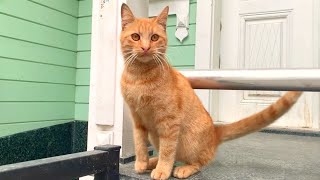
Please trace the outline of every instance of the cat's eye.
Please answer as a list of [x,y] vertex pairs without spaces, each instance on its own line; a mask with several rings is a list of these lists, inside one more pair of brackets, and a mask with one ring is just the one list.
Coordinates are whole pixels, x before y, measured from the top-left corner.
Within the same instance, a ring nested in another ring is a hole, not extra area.
[[136,33],[135,33],[131,35],[131,38],[135,41],[141,40],[140,39],[140,35]]
[[157,41],[159,39],[159,35],[155,34],[153,36],[152,34],[151,40],[153,41]]

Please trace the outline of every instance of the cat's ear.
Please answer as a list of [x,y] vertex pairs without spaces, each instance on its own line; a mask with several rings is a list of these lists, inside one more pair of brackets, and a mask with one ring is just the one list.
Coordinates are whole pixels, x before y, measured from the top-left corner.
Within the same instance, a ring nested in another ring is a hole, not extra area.
[[124,3],[123,3],[121,7],[121,11],[122,25],[122,29],[123,29],[129,24],[133,22],[134,22],[135,18],[132,12],[128,6]]
[[166,6],[162,11],[157,18],[156,17],[158,23],[163,26],[164,30],[166,30],[167,19],[169,11],[169,6]]

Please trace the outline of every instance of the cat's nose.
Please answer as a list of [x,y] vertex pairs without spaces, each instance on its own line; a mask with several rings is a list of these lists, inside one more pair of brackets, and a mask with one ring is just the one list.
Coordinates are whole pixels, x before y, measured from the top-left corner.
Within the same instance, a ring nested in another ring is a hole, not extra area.
[[141,47],[141,48],[145,54],[146,53],[150,50],[150,47]]

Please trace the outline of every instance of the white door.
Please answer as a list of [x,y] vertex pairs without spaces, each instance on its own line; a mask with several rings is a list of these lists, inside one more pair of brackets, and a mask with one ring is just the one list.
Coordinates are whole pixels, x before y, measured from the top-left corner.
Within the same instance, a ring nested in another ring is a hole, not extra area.
[[[314,21],[314,16],[319,9],[314,7],[314,3],[319,4],[314,0],[222,0],[221,18],[222,28],[221,32],[220,63],[220,69],[244,69],[289,68],[310,68],[316,66],[318,59],[316,59],[314,51],[318,46],[313,39],[317,37],[314,31],[319,23]],[[225,122],[233,122],[261,110],[280,97],[285,92],[251,91],[221,91],[219,94],[219,114],[217,120]],[[319,128],[318,105],[319,101],[318,94],[314,93],[305,93],[292,110],[273,125],[275,126]]]

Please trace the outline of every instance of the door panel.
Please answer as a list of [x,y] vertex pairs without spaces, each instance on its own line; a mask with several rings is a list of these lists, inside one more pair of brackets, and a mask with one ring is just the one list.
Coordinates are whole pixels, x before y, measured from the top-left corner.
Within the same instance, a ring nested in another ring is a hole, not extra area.
[[[220,58],[221,56],[221,69],[253,69],[284,68],[303,68],[314,67],[313,39],[314,37],[313,28],[314,24],[313,19],[313,0],[222,0],[222,13],[221,20],[222,24]],[[219,115],[218,120],[225,122],[233,122],[263,109],[273,103],[286,92],[266,91],[221,91],[219,97]],[[279,120],[272,125],[277,126],[300,127],[313,127],[313,121],[318,121],[317,117],[312,117],[314,106],[312,99],[315,97],[315,93],[304,93],[293,109]]]

